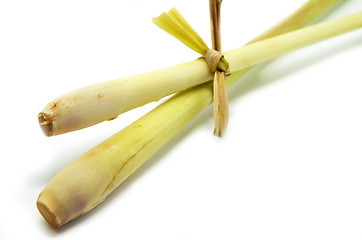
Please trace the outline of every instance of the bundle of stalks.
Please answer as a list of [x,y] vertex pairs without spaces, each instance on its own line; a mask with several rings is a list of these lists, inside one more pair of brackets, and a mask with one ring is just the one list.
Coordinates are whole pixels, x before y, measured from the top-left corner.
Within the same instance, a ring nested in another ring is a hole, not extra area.
[[[213,101],[213,85],[210,81],[213,77],[207,64],[204,59],[199,59],[181,65],[129,78],[99,84],[75,91],[57,99],[48,105],[39,116],[40,123],[47,136],[55,135],[87,127],[102,121],[116,117],[120,113],[175,92],[180,92],[147,114],[86,153],[61,170],[46,186],[40,194],[37,203],[38,209],[48,223],[56,227],[60,226],[84,214],[101,202],[118,186],[200,112]],[[294,50],[357,28],[362,27],[362,12],[345,17],[294,31],[305,26],[340,0],[311,0],[284,21],[262,35],[245,47],[224,53],[225,58],[229,61],[232,74],[225,81],[225,87],[229,87],[249,71],[251,66]],[[76,102],[73,97],[79,98]]]
[[171,9],[169,12],[161,14],[159,17],[153,19],[153,22],[161,28],[176,38],[195,51],[201,54],[205,59],[210,69],[210,73],[214,76],[213,86],[214,112],[214,118],[215,122],[214,135],[221,137],[224,133],[228,124],[228,103],[225,85],[225,73],[229,73],[229,64],[221,52],[220,20],[220,12],[221,0],[210,0],[210,12],[212,39],[213,50],[209,48],[202,39],[175,8]]

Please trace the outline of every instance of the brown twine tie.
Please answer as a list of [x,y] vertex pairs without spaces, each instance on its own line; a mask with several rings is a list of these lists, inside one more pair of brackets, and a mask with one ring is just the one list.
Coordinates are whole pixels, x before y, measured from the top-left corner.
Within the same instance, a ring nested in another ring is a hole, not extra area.
[[[214,135],[221,137],[223,136],[226,130],[228,123],[229,114],[228,107],[228,102],[225,84],[225,72],[221,69],[216,69],[214,72],[213,92],[214,104],[214,123],[215,121]],[[221,42],[220,19],[220,14],[221,4],[222,0],[209,0],[210,10],[211,29],[212,41],[213,49],[222,55],[221,50]],[[220,56],[219,62],[221,58]]]

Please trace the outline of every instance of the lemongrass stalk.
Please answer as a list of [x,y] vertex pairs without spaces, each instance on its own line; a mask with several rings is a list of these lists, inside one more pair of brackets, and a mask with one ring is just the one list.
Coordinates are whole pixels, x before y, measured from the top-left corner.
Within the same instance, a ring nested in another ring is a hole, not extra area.
[[[213,77],[210,73],[208,66],[203,59],[198,59],[193,61],[164,69],[121,79],[101,83],[83,88],[72,92],[62,96],[49,103],[39,115],[39,123],[45,135],[49,136],[56,135],[76,130],[94,125],[105,120],[110,120],[116,118],[119,114],[152,101],[156,101],[163,97],[173,93],[178,92],[211,80]],[[225,58],[230,62],[230,72],[239,71],[295,50],[338,35],[360,28],[362,25],[362,11],[348,16],[311,26],[229,51],[224,53]]]
[[[86,153],[59,172],[47,185],[40,194],[37,202],[37,206],[40,212],[49,224],[58,227],[90,210],[102,201],[121,183],[190,121],[208,105],[212,102],[212,84],[209,82],[177,94],[132,124]],[[306,21],[301,24],[300,19],[290,17],[285,27],[296,29],[301,27],[308,22]],[[233,83],[245,74],[248,70],[243,70],[234,74],[226,80],[226,86],[230,87]],[[320,9],[314,13],[315,18],[335,3]],[[268,33],[267,37],[277,35],[283,28]],[[303,9],[313,10],[313,5],[306,4]]]
[[327,9],[336,4],[343,1],[339,0],[327,0],[323,1],[317,0],[310,0],[302,6],[295,12],[276,25],[260,35],[258,37],[254,38],[252,42],[255,42],[266,39],[272,34],[275,32],[279,32],[279,35],[295,30],[295,26],[292,26],[289,24],[290,20],[293,20],[295,25],[304,26],[314,20],[316,16],[320,13],[321,10]]

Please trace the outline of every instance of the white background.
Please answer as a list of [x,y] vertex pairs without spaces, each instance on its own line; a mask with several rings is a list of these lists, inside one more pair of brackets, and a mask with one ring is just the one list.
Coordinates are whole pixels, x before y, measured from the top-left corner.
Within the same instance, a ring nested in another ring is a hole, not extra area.
[[[213,123],[211,106],[205,110],[102,203],[89,213],[59,229],[51,228],[37,211],[35,204],[38,195],[47,182],[60,170],[83,153],[135,120],[157,105],[153,103],[126,113],[115,120],[76,132],[50,138],[44,137],[37,124],[37,114],[50,100],[70,90],[94,83],[148,71],[191,60],[199,56],[152,24],[151,18],[175,6],[209,44],[210,40],[208,1],[168,0],[99,1],[61,0],[1,0],[0,5],[0,77],[1,81],[0,108],[1,157],[0,178],[0,239],[143,239],[362,239],[362,42],[362,30],[356,31],[301,50],[255,68],[229,91],[230,105],[230,120],[228,132],[222,140],[212,137]],[[222,26],[223,46],[225,50],[239,47],[286,16],[302,4],[305,0],[259,0],[249,1],[225,0],[222,7]],[[350,0],[320,21],[362,10],[362,0]]]

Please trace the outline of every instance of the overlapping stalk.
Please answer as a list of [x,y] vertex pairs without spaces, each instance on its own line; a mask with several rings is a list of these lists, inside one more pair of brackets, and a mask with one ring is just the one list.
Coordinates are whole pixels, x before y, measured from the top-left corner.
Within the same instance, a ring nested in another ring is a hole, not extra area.
[[[103,121],[113,119],[122,113],[131,109],[159,99],[172,93],[178,92],[209,81],[213,78],[206,63],[202,58],[179,65],[131,77],[110,81],[83,88],[67,94],[49,103],[39,115],[39,121],[44,133],[48,136],[56,135],[88,127]],[[357,13],[349,16],[315,25],[252,44],[224,53],[225,57],[230,62],[230,71],[234,73],[262,62],[279,56],[300,48],[361,27],[362,23],[362,13]],[[321,10],[328,3],[336,1],[325,1],[319,6],[315,0],[310,4]],[[279,25],[275,31],[284,29],[285,25]],[[304,18],[298,12],[297,21]],[[306,19],[311,19],[311,14],[306,14]],[[308,8],[304,7],[302,13],[306,13]]]
[[[58,227],[87,212],[101,202],[121,183],[152,155],[208,105],[212,102],[212,83],[206,83],[177,94],[132,124],[89,151],[74,161],[56,175],[41,192],[37,202],[37,206],[41,214],[51,225]],[[315,11],[313,3],[319,1],[310,1],[300,9],[313,11],[313,16],[299,17],[300,10],[290,17],[283,27],[269,33],[266,37],[277,35],[286,28],[290,30],[300,28],[339,1],[335,0]],[[235,73],[226,80],[226,87],[230,86],[248,71],[247,69]],[[326,2],[326,0],[321,0],[318,2]]]

